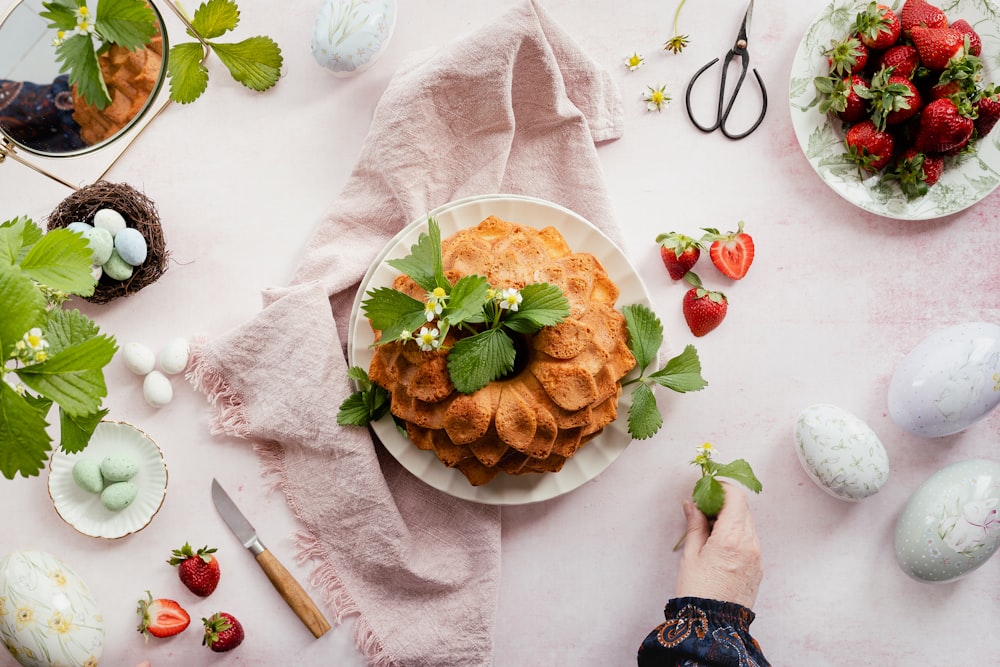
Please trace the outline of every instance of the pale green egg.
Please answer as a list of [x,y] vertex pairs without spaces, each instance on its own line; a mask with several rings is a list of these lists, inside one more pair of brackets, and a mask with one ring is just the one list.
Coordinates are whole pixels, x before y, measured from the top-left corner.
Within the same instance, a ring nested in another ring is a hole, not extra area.
[[122,481],[110,484],[105,488],[101,494],[101,500],[103,505],[110,511],[121,511],[130,505],[135,499],[137,495],[137,488],[135,484],[130,481]]
[[124,260],[114,249],[109,259],[104,263],[103,268],[104,273],[109,277],[115,280],[123,281],[129,279],[133,273],[133,266]]
[[74,481],[83,489],[92,493],[100,493],[104,487],[104,479],[101,471],[101,467],[97,460],[93,458],[81,458],[74,464],[72,472]]
[[109,455],[103,459],[100,465],[100,471],[106,481],[111,482],[117,482],[129,480],[138,472],[138,467],[135,461],[130,457],[123,455]]

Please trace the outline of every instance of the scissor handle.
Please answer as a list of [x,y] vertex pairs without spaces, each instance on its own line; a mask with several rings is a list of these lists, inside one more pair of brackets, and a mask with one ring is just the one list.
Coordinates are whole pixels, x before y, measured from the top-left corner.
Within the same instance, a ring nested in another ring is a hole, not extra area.
[[[737,134],[730,133],[725,126],[727,120],[742,86],[749,66],[749,54],[744,47],[728,51],[722,66],[716,121],[712,126],[703,126],[695,119],[691,106],[691,91],[698,78],[706,71],[718,62],[719,58],[714,59],[699,69],[691,79],[685,92],[685,102],[688,115],[695,127],[704,132],[708,133],[720,128],[725,136],[731,139],[740,139],[746,137],[756,129],[762,121],[766,112],[767,104],[767,98],[766,89],[760,76],[755,68],[753,72],[761,91],[763,101],[760,115],[751,127],[743,133]],[[733,90],[732,95],[727,102],[725,98],[726,90],[726,84],[730,62],[737,56],[741,58],[741,69],[740,76]]]

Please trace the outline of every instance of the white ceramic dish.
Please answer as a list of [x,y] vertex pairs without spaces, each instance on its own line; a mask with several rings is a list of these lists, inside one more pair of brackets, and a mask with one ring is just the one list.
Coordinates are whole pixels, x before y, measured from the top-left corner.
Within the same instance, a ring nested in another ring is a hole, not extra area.
[[[561,232],[574,252],[590,252],[600,260],[610,277],[621,289],[617,306],[641,303],[651,308],[650,298],[634,267],[612,241],[584,218],[563,207],[540,199],[509,195],[487,195],[463,199],[444,205],[408,225],[388,243],[364,277],[352,310],[348,346],[349,364],[368,369],[372,358],[371,346],[374,341],[370,325],[361,313],[361,304],[368,290],[389,285],[399,272],[384,261],[406,256],[421,232],[426,231],[428,217],[436,218],[443,239],[460,229],[477,224],[490,215],[536,227],[553,226]],[[371,425],[390,453],[409,471],[433,487],[456,497],[487,504],[506,505],[524,504],[550,499],[577,488],[602,472],[622,453],[631,440],[627,430],[627,411],[631,404],[627,390],[620,400],[618,418],[568,460],[559,473],[531,474],[512,476],[502,474],[489,483],[478,487],[471,485],[460,471],[443,466],[433,453],[416,448],[398,430],[389,414]]]
[[[842,157],[844,151],[842,123],[831,115],[822,115],[816,106],[810,106],[816,95],[813,78],[829,73],[823,50],[829,48],[831,40],[846,37],[857,14],[870,0],[833,0],[820,14],[805,33],[794,58],[790,81],[790,103],[793,128],[806,158],[822,179],[838,194],[851,203],[867,211],[891,218],[911,220],[932,219],[956,213],[982,200],[1000,184],[1000,130],[995,130],[977,144],[978,152],[975,156],[949,159],[939,182],[923,197],[909,200],[894,183],[882,181],[878,175],[861,179],[855,166]],[[948,2],[933,2],[945,11],[950,22],[964,17],[976,29],[982,40],[983,77],[985,82],[1000,83],[1000,9],[989,0],[948,0]],[[898,12],[903,0],[882,2]]]
[[[88,446],[81,452],[69,455],[57,449],[51,457],[48,482],[49,494],[60,517],[79,532],[88,536],[115,539],[137,532],[149,524],[161,506],[165,496],[168,476],[161,450],[149,436],[137,428],[124,422],[104,421],[97,426]],[[81,488],[73,479],[73,466],[80,457],[94,458],[99,462],[109,455],[126,455],[136,462],[139,470],[132,479],[138,490],[135,500],[123,510],[116,512],[105,509],[99,494],[89,492]]]

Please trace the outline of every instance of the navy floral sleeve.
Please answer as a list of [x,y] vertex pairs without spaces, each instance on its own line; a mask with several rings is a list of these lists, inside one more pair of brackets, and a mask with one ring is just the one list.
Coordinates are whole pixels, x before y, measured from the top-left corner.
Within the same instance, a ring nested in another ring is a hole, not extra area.
[[648,635],[639,647],[637,664],[641,667],[767,667],[771,664],[764,657],[758,644],[749,634],[749,626],[756,616],[751,610],[739,604],[692,597],[669,599],[664,611],[666,620]]

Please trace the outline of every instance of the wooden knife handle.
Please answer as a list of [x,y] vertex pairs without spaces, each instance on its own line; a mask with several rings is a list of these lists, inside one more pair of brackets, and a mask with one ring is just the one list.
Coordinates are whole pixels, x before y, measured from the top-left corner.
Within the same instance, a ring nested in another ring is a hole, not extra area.
[[269,550],[265,549],[255,557],[257,561],[276,590],[312,633],[318,639],[329,630],[331,626],[320,610],[302,587]]

